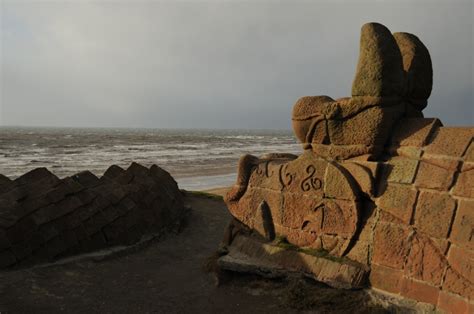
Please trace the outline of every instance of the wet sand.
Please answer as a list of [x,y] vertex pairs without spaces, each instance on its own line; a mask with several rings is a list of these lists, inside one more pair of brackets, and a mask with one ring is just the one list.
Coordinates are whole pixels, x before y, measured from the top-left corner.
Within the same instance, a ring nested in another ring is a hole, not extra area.
[[205,192],[216,195],[224,197],[231,188],[231,186],[227,187],[223,187],[215,188],[203,191]]

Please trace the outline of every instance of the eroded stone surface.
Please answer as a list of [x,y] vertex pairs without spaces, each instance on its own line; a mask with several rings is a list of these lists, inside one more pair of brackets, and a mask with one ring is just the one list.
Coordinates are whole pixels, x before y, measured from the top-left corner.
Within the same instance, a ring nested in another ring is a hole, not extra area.
[[95,250],[114,245],[135,243],[146,233],[157,232],[179,220],[185,212],[182,197],[175,181],[167,172],[156,166],[149,168],[133,163],[127,170],[115,166],[110,167],[100,179],[89,172],[82,172],[71,177],[60,179],[44,168],[34,170],[12,181],[10,189],[0,195],[0,267],[24,266],[44,262],[49,262],[62,257]]
[[[345,256],[372,269],[369,280],[373,287],[446,309],[450,307],[462,309],[472,308],[473,291],[474,211],[474,128],[443,127],[439,119],[423,118],[422,109],[426,106],[432,85],[431,60],[427,49],[415,35],[404,33],[391,34],[383,25],[370,23],[362,27],[360,55],[351,97],[333,99],[327,96],[311,96],[300,98],[295,105],[292,117],[295,135],[302,143],[305,152],[299,157],[289,160],[245,156],[239,163],[239,174],[237,183],[225,199],[231,214],[242,223],[240,230],[251,237],[265,235],[262,220],[255,219],[262,211],[258,204],[267,203],[273,221],[276,239],[282,239],[301,250],[323,250],[338,261]],[[298,258],[274,254],[274,262],[285,270],[306,272]],[[235,257],[240,250],[229,235],[225,244]],[[265,259],[261,254],[253,254],[258,257],[251,264],[257,265]],[[335,277],[336,268],[321,264]],[[246,264],[246,272],[253,268]]]

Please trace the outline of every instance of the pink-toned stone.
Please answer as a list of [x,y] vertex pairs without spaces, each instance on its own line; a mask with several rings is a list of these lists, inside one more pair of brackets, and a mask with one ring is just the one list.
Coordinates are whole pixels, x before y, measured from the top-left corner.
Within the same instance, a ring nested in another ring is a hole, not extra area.
[[387,150],[391,153],[390,154],[394,155],[408,158],[413,159],[420,159],[420,158],[422,154],[422,149],[418,147],[408,146],[401,146],[399,147],[391,147]]
[[314,232],[320,232],[321,224],[324,214],[324,212],[320,209],[325,207],[322,199],[309,195],[305,195],[293,193],[285,193],[282,206],[285,210],[281,211],[281,224],[284,226],[289,228],[302,230],[304,222],[307,221],[307,228]]
[[279,191],[281,190],[281,186],[279,178],[279,171],[282,161],[278,160],[274,161],[266,160],[267,161],[260,162],[254,169],[251,174],[248,185],[249,187],[253,187],[264,188]]
[[[374,196],[375,190],[375,175],[376,171],[358,163],[352,162],[347,162],[342,164],[345,170],[347,170],[351,175],[359,188],[361,192],[368,194],[366,195]],[[376,168],[379,163],[374,163]]]
[[431,242],[428,238],[417,235],[413,239],[405,268],[405,272],[408,277],[424,281],[436,286],[439,286],[447,264],[446,260],[442,254]]
[[435,136],[433,141],[425,148],[425,152],[429,154],[438,155],[457,157],[461,157],[463,155],[471,141],[472,137],[474,134],[474,128],[446,127],[441,127],[438,132]]
[[443,285],[443,290],[460,295],[460,296],[465,297],[469,299],[474,299],[474,283],[471,282],[464,277],[459,274],[458,272],[451,268],[448,268],[446,274]]
[[399,184],[393,183],[389,183],[381,196],[378,200],[377,205],[383,210],[398,218],[406,224],[409,224],[412,215],[413,209],[416,199],[417,191],[413,189],[408,185]]
[[415,186],[422,188],[426,188],[439,190],[444,191],[448,191],[452,184],[454,175],[457,169],[459,162],[455,160],[442,159],[428,158],[424,157],[421,162],[418,170],[415,182]]
[[469,162],[474,162],[474,141],[472,141],[466,152],[466,154],[464,156],[464,161]]
[[357,188],[357,186],[352,177],[339,168],[340,166],[334,163],[332,164],[328,164],[325,175],[324,193],[325,197],[338,199],[349,200],[354,200],[359,198],[359,194]]
[[401,294],[406,297],[417,300],[419,301],[436,305],[438,300],[439,294],[439,288],[430,285],[423,282],[417,281],[412,279],[404,278],[402,282]]
[[391,141],[393,146],[408,146],[421,147],[427,144],[428,137],[438,128],[442,126],[441,121],[435,118],[405,118],[400,121],[397,128],[394,130]]
[[454,186],[453,194],[457,196],[469,198],[474,198],[474,163],[465,163],[462,169]]
[[452,294],[444,291],[440,291],[438,301],[437,307],[442,310],[449,314],[469,314],[469,304],[467,300],[458,296]]
[[384,178],[389,182],[402,183],[409,184],[413,182],[418,166],[419,161],[415,159],[411,159],[404,157],[394,157],[388,161],[384,166]]
[[327,161],[314,155],[313,153],[307,151],[298,158],[293,161],[289,162],[280,169],[280,181],[283,187],[282,191],[299,194],[305,193],[314,197],[323,197],[324,186],[326,185],[325,179],[326,167],[329,165]]
[[372,258],[372,261],[377,264],[390,267],[397,269],[402,269],[404,265],[406,257],[409,251],[411,241],[410,236],[410,231],[405,226],[382,222],[379,222],[375,229],[374,246]]
[[376,288],[393,293],[400,293],[402,285],[403,277],[403,271],[390,268],[375,264],[372,264],[369,279],[372,287]]
[[454,199],[452,199],[450,195],[446,193],[440,193],[424,191],[420,194],[415,213],[415,222],[414,224],[417,229],[424,234],[438,238],[443,238],[447,237],[456,205]]
[[449,250],[448,256],[448,260],[451,267],[455,270],[462,276],[468,280],[474,283],[474,251],[469,250],[467,249],[463,249],[455,245],[452,245]]
[[474,250],[474,200],[460,200],[454,221],[451,233],[450,238],[453,242],[462,247],[472,250]]

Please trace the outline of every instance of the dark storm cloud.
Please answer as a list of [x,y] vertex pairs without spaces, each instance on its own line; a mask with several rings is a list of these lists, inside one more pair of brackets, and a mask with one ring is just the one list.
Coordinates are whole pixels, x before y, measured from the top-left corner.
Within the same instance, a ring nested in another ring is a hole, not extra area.
[[300,96],[326,94],[336,98],[349,95],[357,59],[360,26],[365,22],[376,21],[383,23],[393,31],[407,31],[417,34],[431,51],[434,65],[434,88],[425,116],[439,116],[447,124],[474,124],[473,93],[473,48],[472,1],[446,1],[423,2],[390,1],[276,2],[130,2],[103,1],[35,2],[1,1],[1,36],[2,50],[0,123],[11,125],[163,127],[268,128],[289,128],[292,103]]

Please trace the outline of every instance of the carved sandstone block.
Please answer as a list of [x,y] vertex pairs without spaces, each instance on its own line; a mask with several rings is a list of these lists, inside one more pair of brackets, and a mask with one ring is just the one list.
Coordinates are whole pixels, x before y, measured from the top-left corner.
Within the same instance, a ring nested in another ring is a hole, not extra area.
[[409,251],[411,240],[411,233],[409,229],[402,225],[393,224],[391,223],[379,222],[375,229],[374,246],[372,260],[374,263],[396,269],[402,269],[405,262],[405,257]]
[[383,210],[396,217],[406,224],[408,224],[410,221],[414,207],[417,195],[417,191],[413,189],[410,185],[406,185],[393,183],[389,183],[386,187],[384,191],[380,191],[381,195],[377,202],[378,206]]
[[450,237],[451,241],[456,244],[467,249],[474,250],[474,200],[470,201],[466,200],[460,200],[452,228],[452,231]]
[[391,182],[409,184],[413,182],[418,166],[419,161],[415,159],[410,159],[403,157],[395,157],[386,162],[383,168],[384,174],[384,178],[386,178],[387,182]]
[[456,204],[449,194],[444,194],[433,192],[426,192],[421,192],[419,198],[415,213],[415,220],[414,225],[421,233],[438,238],[447,238]]
[[464,248],[461,248],[453,244],[449,249],[448,260],[452,268],[460,274],[469,281],[474,283],[474,251],[469,250]]
[[428,284],[418,281],[412,279],[404,278],[402,282],[401,294],[406,297],[420,301],[436,305],[438,300],[440,289]]
[[474,134],[474,128],[445,127],[440,127],[432,143],[425,147],[425,151],[427,154],[434,155],[439,155],[455,157],[461,157],[465,152]]
[[469,299],[474,299],[474,283],[468,280],[464,277],[458,272],[452,268],[448,268],[446,274],[445,279],[443,285],[443,290],[463,296]]
[[376,288],[393,293],[400,293],[403,277],[403,271],[375,264],[372,264],[371,271],[369,279],[372,287]]
[[469,198],[474,198],[474,163],[464,163],[460,173],[454,186],[453,195]]
[[469,304],[467,300],[459,297],[448,292],[440,291],[437,306],[440,309],[450,314],[465,313],[473,313],[469,309]]
[[431,135],[442,125],[439,119],[433,118],[405,118],[400,121],[392,134],[391,141],[391,146],[406,146],[421,147],[427,145]]
[[417,235],[413,239],[410,251],[405,268],[405,273],[411,278],[424,281],[436,286],[440,285],[447,263],[443,255],[429,239],[425,237]]
[[459,164],[459,162],[455,160],[441,159],[431,158],[427,157],[423,157],[419,167],[415,182],[415,187],[434,189],[442,191],[448,191],[452,184],[454,176]]

